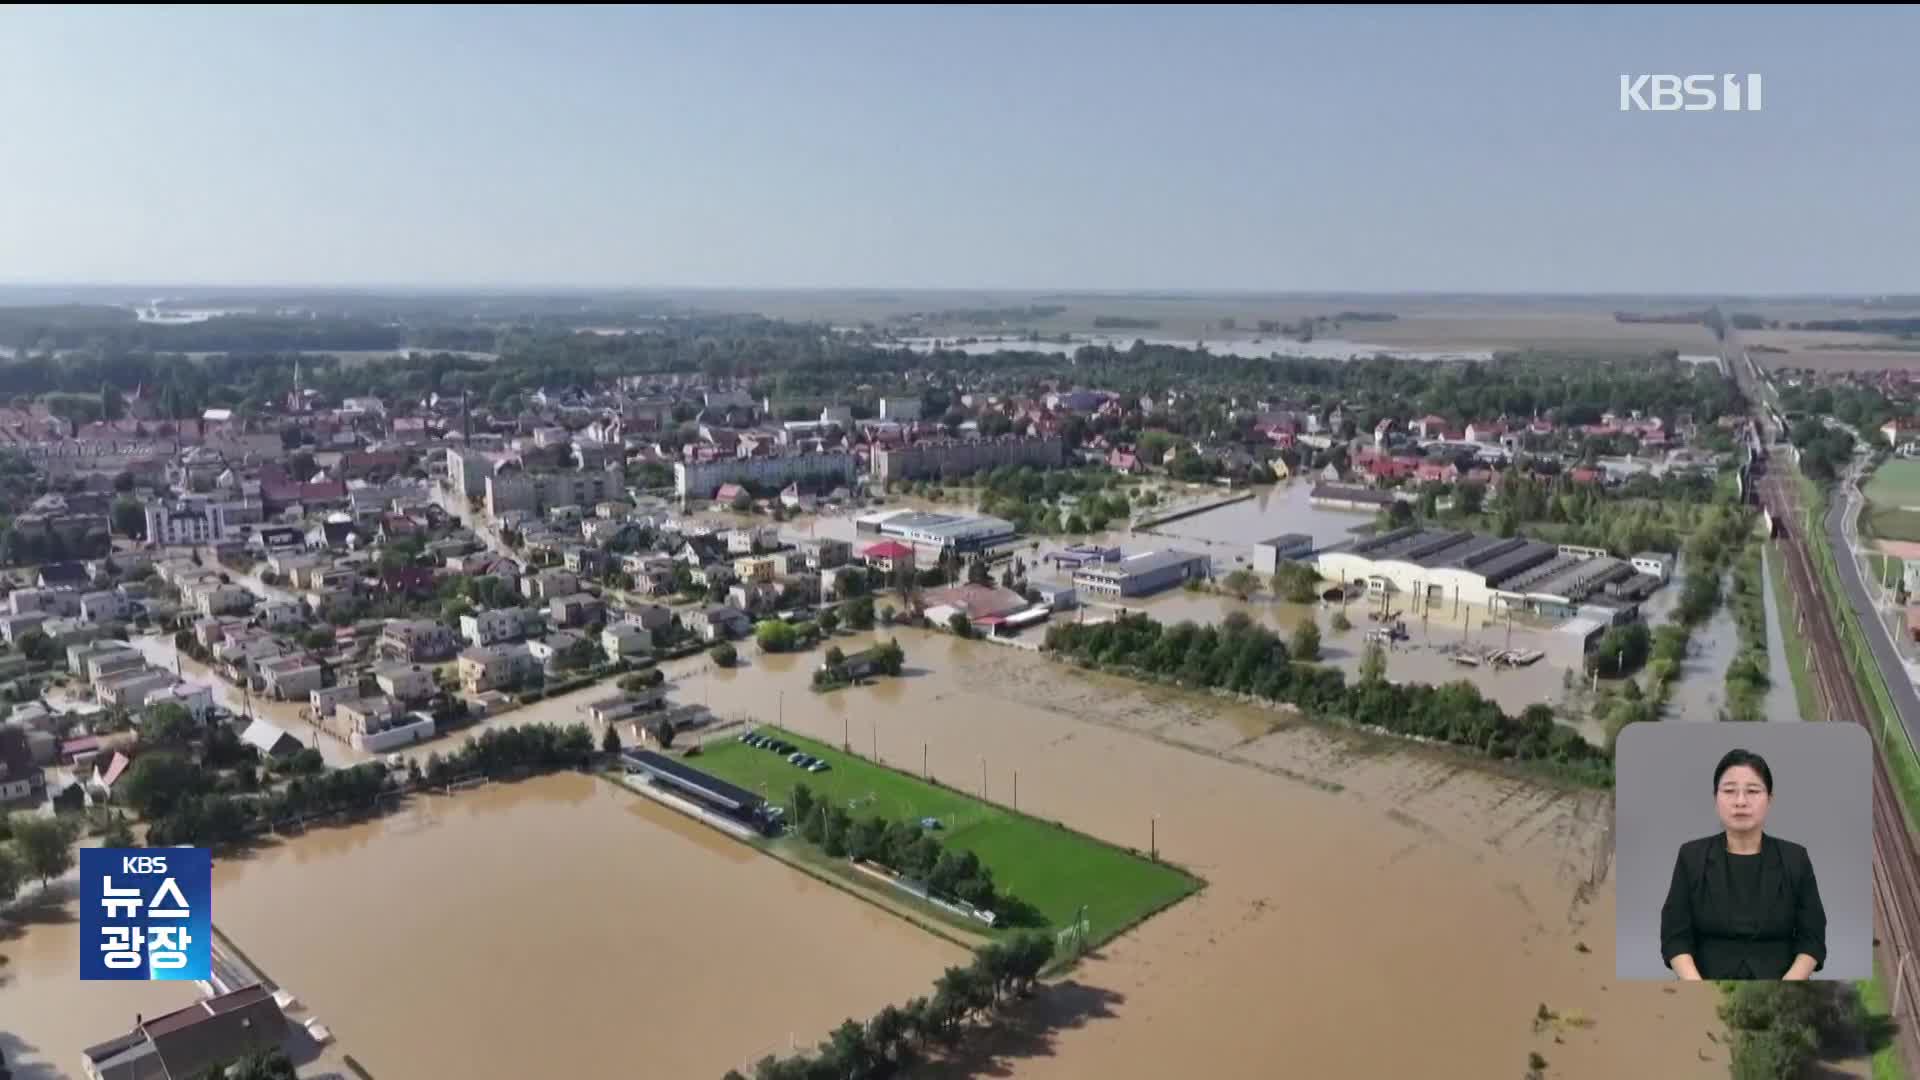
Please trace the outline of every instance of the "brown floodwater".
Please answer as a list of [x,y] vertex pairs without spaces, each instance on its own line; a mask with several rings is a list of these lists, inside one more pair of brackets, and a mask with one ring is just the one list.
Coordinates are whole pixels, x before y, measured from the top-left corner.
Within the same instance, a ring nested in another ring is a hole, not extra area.
[[[1609,797],[1501,776],[1398,741],[1343,736],[1291,721],[1285,713],[1073,671],[1025,651],[901,629],[907,676],[821,696],[806,690],[807,658],[758,658],[741,670],[691,674],[719,711],[773,720],[777,709],[790,727],[916,770],[924,757],[934,775],[961,788],[1007,799],[1018,768],[1020,808],[1142,850],[1153,837],[1162,853],[1209,879],[1209,888],[1107,946],[1044,997],[1037,1018],[973,1063],[997,1075],[1047,1078],[1168,1076],[1197,1071],[1231,1077],[1392,1075],[1477,1078],[1523,1074],[1529,1051],[1543,1054],[1554,1077],[1724,1076],[1713,988],[1614,981]],[[1534,1015],[1542,1003],[1564,1018],[1556,1029],[1535,1033]]]
[[[79,979],[79,918],[77,901],[69,899],[31,907],[0,919],[0,1055],[20,1080],[50,1080],[55,1077],[82,1077],[83,1049],[131,1031],[137,1015],[156,1016],[190,1004],[200,995],[194,983],[118,981],[82,983]],[[40,886],[35,881],[22,892],[30,901]],[[72,890],[55,885],[56,895],[71,896]]]
[[[215,866],[214,922],[271,977],[296,995],[376,1077],[714,1076],[771,1052],[815,1043],[846,1017],[864,1018],[891,1002],[926,992],[945,966],[964,960],[964,951],[609,781],[566,773],[415,801],[408,809],[377,822],[319,830]],[[57,979],[75,965],[71,929],[32,927],[25,938],[32,988],[17,977],[0,991],[0,1025],[37,1044],[77,1074],[78,1049],[125,1029],[145,1004],[149,1014],[192,998],[147,984],[85,984]],[[138,991],[96,992],[96,986],[125,985]]]

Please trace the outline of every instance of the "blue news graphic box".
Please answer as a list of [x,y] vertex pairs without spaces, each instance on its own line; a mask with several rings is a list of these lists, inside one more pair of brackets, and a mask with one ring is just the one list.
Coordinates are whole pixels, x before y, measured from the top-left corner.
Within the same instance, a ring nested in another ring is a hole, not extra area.
[[208,980],[211,975],[211,853],[205,848],[169,848],[135,849],[83,848],[80,853],[81,899],[80,972],[82,980]]

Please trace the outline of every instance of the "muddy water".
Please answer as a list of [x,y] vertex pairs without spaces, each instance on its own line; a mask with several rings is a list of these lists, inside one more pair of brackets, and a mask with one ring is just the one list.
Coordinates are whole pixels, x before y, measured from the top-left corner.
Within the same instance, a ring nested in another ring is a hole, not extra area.
[[[1694,629],[1689,642],[1689,650],[1670,693],[1665,714],[1670,719],[1711,722],[1720,720],[1725,706],[1725,674],[1738,649],[1738,631],[1730,608],[1724,602],[1707,621]],[[1642,613],[1650,626],[1656,627],[1671,622],[1682,590],[1683,570],[1677,566],[1672,582],[1651,597]]]
[[[297,995],[375,1075],[394,1077],[654,1076],[707,1078],[789,1045],[790,1034],[811,1045],[840,1021],[923,992],[963,951],[610,782],[563,774],[418,801],[398,815],[360,826],[321,830],[215,867],[214,921],[272,977]],[[0,990],[0,1018],[30,1041],[78,1047],[121,1030],[143,1002],[55,984],[36,999],[25,1024]],[[52,955],[34,970],[73,966],[71,939],[34,928],[30,955]]]
[[[80,982],[78,975],[79,951],[78,903],[72,900],[33,908],[0,920],[0,1056],[21,1080],[51,1080],[56,1077],[82,1077],[83,1049],[131,1031],[137,1015],[154,1016],[188,1005],[199,996],[195,985],[187,982]],[[29,898],[39,887],[37,881],[23,890]]]
[[1368,525],[1374,520],[1371,514],[1323,509],[1312,504],[1310,497],[1314,484],[1310,480],[1298,479],[1276,486],[1256,489],[1254,498],[1152,527],[1151,532],[1187,546],[1202,545],[1213,553],[1220,573],[1249,561],[1253,543],[1290,532],[1312,535],[1317,547],[1352,539],[1354,527]]
[[[1161,1078],[1200,1069],[1210,1076],[1519,1076],[1529,1051],[1542,1052],[1556,1077],[1724,1076],[1712,988],[1614,982],[1607,796],[1560,792],[1478,771],[1395,741],[1344,738],[1289,721],[1288,714],[1076,672],[1026,652],[903,630],[907,677],[821,696],[805,689],[807,665],[787,656],[710,677],[713,707],[772,719],[777,705],[792,728],[918,769],[972,791],[986,771],[989,796],[1006,799],[1018,767],[1021,808],[1140,849],[1155,835],[1161,851],[1209,879],[1210,888],[1107,947],[1044,1000],[1044,1029],[1008,1039],[983,1065],[996,1076]],[[1535,1035],[1531,1021],[1539,1004],[1592,1023]]]

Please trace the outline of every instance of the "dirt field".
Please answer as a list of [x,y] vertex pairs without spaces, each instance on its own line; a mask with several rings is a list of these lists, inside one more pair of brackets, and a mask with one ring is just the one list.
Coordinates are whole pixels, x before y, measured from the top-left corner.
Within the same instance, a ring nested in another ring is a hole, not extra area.
[[[902,630],[907,676],[821,696],[806,690],[807,656],[751,657],[752,666],[687,679],[718,711],[778,715],[794,730],[927,769],[946,782],[1006,799],[1017,767],[1021,808],[1137,849],[1156,841],[1161,853],[1208,879],[1207,890],[1109,945],[1044,997],[1036,1020],[966,1066],[992,1075],[1030,1077],[1165,1077],[1203,1065],[1209,1076],[1271,1077],[1282,1061],[1287,1075],[1519,1076],[1530,1050],[1547,1057],[1555,1077],[1720,1076],[1726,1072],[1711,988],[1614,982],[1608,796],[1501,777],[1401,742],[1339,736],[1293,722],[1287,713],[1074,672],[1025,651]],[[1532,1021],[1541,1003],[1569,1020],[1536,1034]]]

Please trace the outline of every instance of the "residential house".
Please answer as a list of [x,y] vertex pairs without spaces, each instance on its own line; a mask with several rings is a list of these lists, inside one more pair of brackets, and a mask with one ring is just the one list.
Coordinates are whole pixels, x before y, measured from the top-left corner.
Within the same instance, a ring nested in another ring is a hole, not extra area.
[[27,633],[39,630],[49,619],[48,615],[38,612],[31,612],[22,614],[0,616],[0,635],[11,645],[17,645],[22,637]]
[[493,645],[468,649],[461,653],[458,662],[458,670],[462,689],[469,694],[476,694],[516,685],[539,669],[539,663],[525,645]]
[[834,539],[811,539],[802,543],[799,548],[804,554],[808,569],[818,571],[845,565],[851,559],[851,545],[845,541]]
[[552,599],[549,606],[550,618],[553,624],[565,627],[578,627],[605,620],[605,607],[601,600],[589,593],[580,592]]
[[202,1076],[255,1052],[280,1048],[290,1028],[279,1004],[271,992],[258,984],[198,1001],[179,1010],[149,1019],[137,1018],[133,1031],[85,1049],[83,1071],[89,1080],[154,1080],[158,1078]]
[[761,615],[772,611],[777,607],[781,591],[779,587],[769,584],[747,582],[734,584],[728,591],[728,604],[752,615]]
[[261,626],[274,631],[288,630],[303,626],[308,622],[307,615],[300,605],[281,601],[272,601],[261,606],[255,613],[255,617]]
[[740,638],[751,632],[751,619],[739,609],[722,605],[716,605],[693,611],[684,616],[683,621],[688,631],[703,641],[710,642]]
[[405,702],[421,701],[431,697],[437,688],[431,669],[416,663],[384,663],[373,667],[373,679],[382,691],[394,699]]
[[122,752],[116,750],[109,756],[105,756],[94,759],[88,786],[102,798],[111,798],[117,785],[131,767],[132,759]]
[[0,727],[0,805],[38,803],[44,788],[44,773],[35,762],[27,731],[24,727],[6,725]]
[[770,583],[774,581],[783,561],[775,556],[750,556],[736,559],[733,563],[733,571],[738,580],[750,583]]
[[345,550],[358,546],[361,537],[353,521],[336,521],[330,520],[314,525],[306,534],[305,543],[308,550]]
[[753,527],[727,530],[723,535],[727,554],[734,556],[750,555],[779,546],[777,530],[767,527]]
[[871,544],[862,550],[861,556],[867,565],[883,574],[890,575],[899,567],[913,568],[914,562],[914,553],[912,548],[896,541],[889,540]]
[[176,679],[171,686],[149,693],[143,706],[149,710],[161,704],[173,704],[185,709],[196,721],[204,723],[213,706],[212,688],[207,684],[185,682]]
[[101,705],[123,708],[131,711],[141,708],[150,694],[172,685],[176,681],[173,673],[149,667],[143,667],[108,676],[94,684],[95,700]]
[[435,662],[450,658],[459,650],[460,638],[453,630],[443,624],[429,620],[392,619],[385,624],[378,646],[380,655],[391,659],[412,662]]
[[113,621],[127,618],[132,613],[132,605],[124,594],[109,590],[83,594],[80,600],[80,618],[87,622]]
[[84,673],[89,683],[97,683],[105,678],[125,672],[146,667],[145,657],[136,650],[122,646],[102,644],[93,644],[84,655],[80,666],[76,666],[73,670]]
[[77,589],[88,583],[88,576],[85,566],[78,562],[50,563],[41,567],[37,576],[37,584],[42,588],[56,588]]
[[720,563],[713,563],[694,568],[689,574],[694,584],[704,589],[710,589],[716,584],[726,585],[734,581],[734,572],[730,566]]
[[278,760],[289,758],[306,748],[298,738],[266,720],[254,719],[242,732],[240,738],[243,743],[253,747],[264,756]]
[[400,715],[403,710],[400,703],[390,696],[383,694],[357,697],[335,703],[333,716],[337,727],[344,730],[349,736],[377,733],[386,728],[391,720]]
[[616,662],[629,657],[645,655],[652,649],[652,633],[635,623],[621,621],[610,623],[601,633],[600,640],[602,648],[609,661]]
[[1109,468],[1126,475],[1139,475],[1146,471],[1145,465],[1140,460],[1136,452],[1131,449],[1114,448],[1107,454],[1106,463]]
[[251,543],[259,550],[270,555],[301,550],[305,545],[305,533],[299,528],[292,526],[264,526],[254,533]]
[[549,668],[555,667],[560,657],[587,639],[580,634],[565,630],[555,630],[538,639],[529,640],[526,644],[530,654],[542,664]]
[[637,626],[651,633],[657,633],[672,624],[674,617],[673,611],[665,606],[656,604],[637,604],[618,611],[615,621]]
[[548,600],[579,592],[579,578],[574,574],[566,571],[549,569],[538,572],[523,579],[521,583],[522,595],[530,599]]
[[324,682],[322,665],[306,654],[296,654],[265,661],[258,666],[268,694],[278,700],[306,700],[310,691],[320,688]]
[[605,553],[597,549],[581,547],[569,547],[563,554],[563,563],[568,571],[584,577],[597,578],[604,572],[605,562]]
[[329,719],[333,717],[336,706],[341,702],[354,700],[363,695],[357,681],[313,690],[309,692],[309,709],[312,716],[319,719]]
[[461,636],[474,646],[482,648],[516,640],[526,633],[521,609],[508,608],[482,611],[460,616]]

